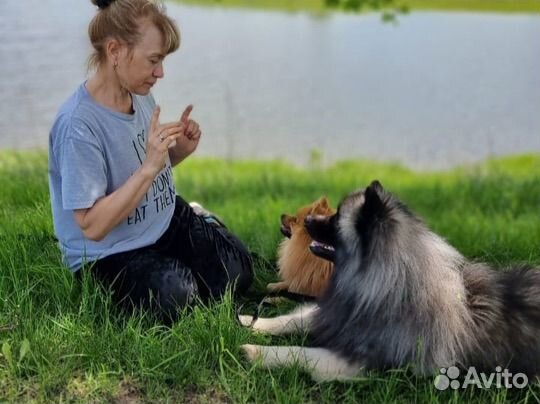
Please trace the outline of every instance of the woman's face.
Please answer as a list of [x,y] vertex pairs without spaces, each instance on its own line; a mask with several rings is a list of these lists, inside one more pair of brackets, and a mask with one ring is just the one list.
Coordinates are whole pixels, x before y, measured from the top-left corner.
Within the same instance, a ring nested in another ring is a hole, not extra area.
[[140,27],[141,36],[139,41],[130,51],[126,45],[123,45],[119,51],[116,72],[123,87],[133,93],[140,95],[147,95],[158,79],[164,77],[163,65],[163,61],[166,56],[163,51],[163,37],[160,31],[149,21],[142,21]]

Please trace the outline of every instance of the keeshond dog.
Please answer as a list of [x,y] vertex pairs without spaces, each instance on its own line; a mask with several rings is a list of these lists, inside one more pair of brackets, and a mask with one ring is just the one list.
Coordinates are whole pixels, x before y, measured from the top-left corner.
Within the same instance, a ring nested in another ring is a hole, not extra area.
[[377,180],[366,188],[350,194],[342,200],[335,216],[310,216],[305,219],[305,227],[315,241],[310,247],[314,254],[333,259],[335,269],[326,292],[315,304],[302,306],[289,314],[272,318],[254,318],[240,315],[240,322],[256,331],[279,335],[297,332],[308,332],[315,347],[242,345],[242,349],[250,361],[260,360],[267,367],[282,366],[296,363],[308,370],[316,381],[355,378],[364,370],[379,370],[408,368],[421,375],[436,374],[441,367],[457,366],[463,368],[475,366],[478,371],[493,372],[497,365],[513,373],[520,372],[530,375],[538,375],[540,366],[540,268],[525,266],[496,271],[484,263],[470,262],[442,238],[434,233],[398,199],[384,189]]

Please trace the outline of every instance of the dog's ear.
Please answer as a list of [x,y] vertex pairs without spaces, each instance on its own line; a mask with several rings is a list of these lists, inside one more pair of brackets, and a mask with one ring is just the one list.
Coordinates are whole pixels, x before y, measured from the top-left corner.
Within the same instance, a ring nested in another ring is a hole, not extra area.
[[374,180],[365,190],[364,194],[365,200],[364,204],[362,209],[364,213],[368,215],[377,213],[384,206],[383,201],[384,189],[381,184],[378,180]]
[[282,214],[281,217],[281,223],[286,226],[291,226],[291,225],[296,223],[297,219],[295,216],[293,216],[286,214]]
[[373,180],[369,186],[368,185],[368,189],[370,189],[375,192],[377,192],[380,196],[384,190],[384,189],[381,183],[377,180]]
[[319,199],[318,204],[321,208],[326,209],[329,207],[328,201],[326,197],[327,196],[323,196]]

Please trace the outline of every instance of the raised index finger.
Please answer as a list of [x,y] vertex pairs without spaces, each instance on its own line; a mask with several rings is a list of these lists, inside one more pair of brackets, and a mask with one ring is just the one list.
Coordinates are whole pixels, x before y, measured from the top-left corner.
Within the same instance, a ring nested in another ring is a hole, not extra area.
[[150,124],[150,133],[154,133],[156,130],[158,126],[160,110],[159,104],[158,106],[156,106],[153,112]]
[[188,119],[190,114],[193,109],[193,105],[189,104],[191,105],[188,105],[182,114],[181,118],[181,122],[186,123],[188,122]]

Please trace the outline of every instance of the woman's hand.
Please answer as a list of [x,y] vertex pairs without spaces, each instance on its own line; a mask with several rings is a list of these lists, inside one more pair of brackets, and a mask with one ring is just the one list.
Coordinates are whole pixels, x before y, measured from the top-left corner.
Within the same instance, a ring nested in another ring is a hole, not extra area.
[[176,144],[171,145],[170,152],[171,161],[172,165],[176,165],[194,152],[198,145],[201,134],[201,131],[199,125],[196,121],[188,118],[193,109],[193,105],[188,105],[182,114],[180,122],[185,128],[183,135],[176,138]]
[[146,158],[143,164],[154,177],[162,170],[165,165],[169,150],[169,148],[178,147],[179,140],[185,138],[186,129],[188,125],[181,121],[160,125],[159,122],[160,107],[156,106],[152,116],[146,148]]

